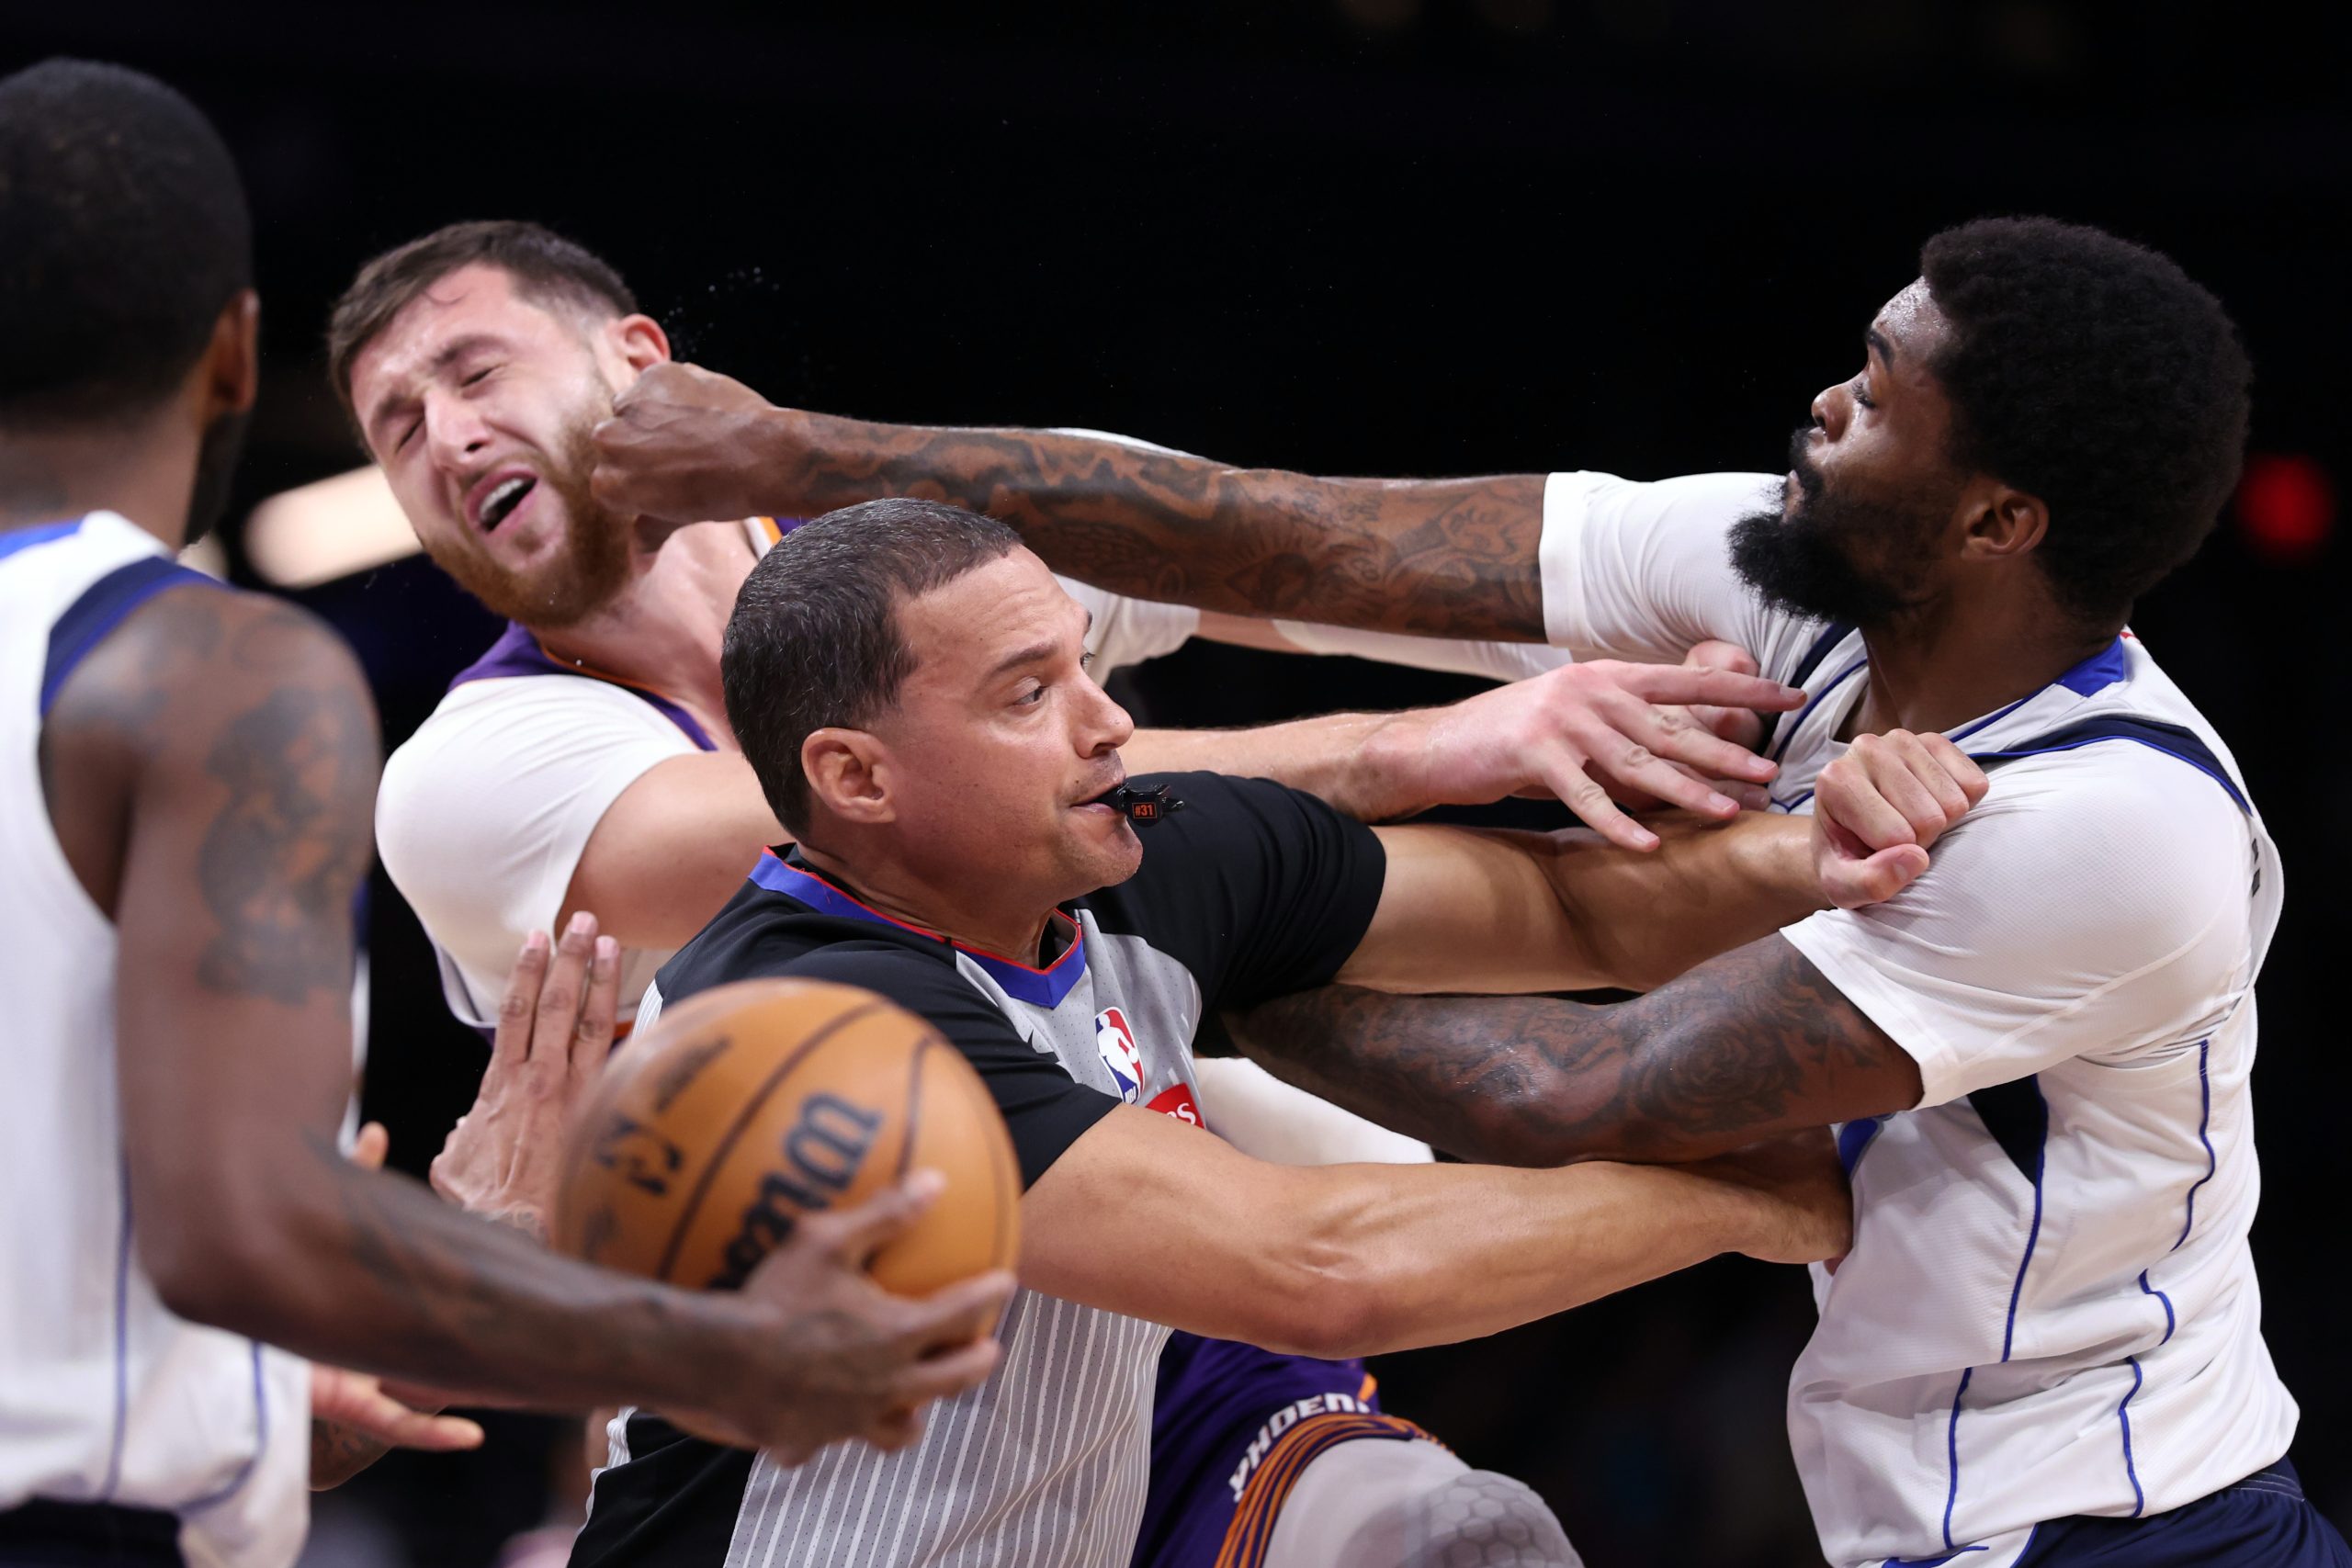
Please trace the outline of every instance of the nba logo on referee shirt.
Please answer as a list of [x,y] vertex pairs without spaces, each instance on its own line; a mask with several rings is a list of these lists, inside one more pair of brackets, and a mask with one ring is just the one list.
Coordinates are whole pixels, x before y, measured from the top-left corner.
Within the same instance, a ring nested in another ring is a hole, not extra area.
[[1098,1013],[1095,1019],[1098,1049],[1123,1100],[1130,1104],[1138,1102],[1144,1076],[1139,1051],[1132,1030],[1120,1009],[1114,1007]]

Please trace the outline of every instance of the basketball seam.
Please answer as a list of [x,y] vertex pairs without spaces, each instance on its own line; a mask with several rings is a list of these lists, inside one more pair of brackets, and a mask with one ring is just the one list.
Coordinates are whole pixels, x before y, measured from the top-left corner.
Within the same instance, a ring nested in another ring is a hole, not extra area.
[[[1008,1243],[1014,1235],[1014,1219],[1020,1196],[1020,1174],[1017,1151],[1009,1138],[993,1141],[994,1158],[990,1161],[992,1185],[996,1198],[996,1228],[994,1251],[1001,1257],[1008,1251]],[[1016,1257],[1009,1259],[1009,1263],[1018,1263]],[[1008,1165],[1012,1179],[1008,1181]]]
[[775,1068],[754,1094],[749,1098],[713,1150],[676,1223],[655,1277],[669,1283],[671,1269],[705,1198],[731,1150],[754,1117],[783,1082],[813,1050],[854,1021],[891,1005],[878,998],[837,1015]]
[[927,1033],[918,1041],[910,1061],[904,1128],[895,1178],[902,1183],[909,1174],[920,1127],[923,1055],[933,1047],[946,1043],[935,1033]]

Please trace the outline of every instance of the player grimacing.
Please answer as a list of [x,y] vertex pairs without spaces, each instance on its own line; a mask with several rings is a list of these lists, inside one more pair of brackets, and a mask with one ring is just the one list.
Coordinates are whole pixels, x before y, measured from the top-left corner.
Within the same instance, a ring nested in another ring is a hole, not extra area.
[[[456,223],[390,250],[364,265],[334,311],[328,340],[337,387],[415,531],[438,563],[513,624],[388,765],[377,825],[386,863],[440,951],[447,998],[461,1018],[485,1023],[509,953],[529,930],[561,930],[568,912],[592,908],[622,947],[621,1007],[629,1013],[655,967],[729,897],[765,847],[786,840],[731,732],[718,693],[717,642],[739,585],[778,531],[762,520],[676,529],[648,541],[586,494],[587,430],[638,378],[667,365],[668,343],[611,266],[571,242],[526,222]],[[1121,753],[1137,770],[1194,765],[1272,777],[1321,794],[1359,817],[1397,816],[1438,800],[1488,798],[1546,777],[1572,778],[1579,753],[1607,758],[1611,776],[1709,801],[1708,789],[1623,754],[1645,738],[1666,756],[1763,777],[1770,771],[1639,697],[1766,705],[1788,700],[1781,687],[1724,673],[1600,663],[1442,711],[1385,716],[1343,715],[1258,730],[1135,734]],[[1438,1448],[1331,1448],[1326,1423],[1285,1438],[1270,1475],[1239,1506],[1226,1485],[1262,1424],[1304,1399],[1328,1403],[1384,1437],[1413,1429],[1374,1410],[1362,1363],[1182,1347],[1160,1421],[1203,1477],[1194,1489],[1156,1474],[1145,1561],[1174,1564],[1215,1554],[1228,1520],[1271,1509],[1296,1455],[1322,1443],[1307,1499],[1341,1470],[1371,1464],[1359,1520],[1282,1521],[1323,1550],[1368,1551],[1349,1527],[1404,1512],[1409,1485],[1430,1491],[1467,1468]],[[529,1220],[542,1207],[564,1105],[514,1071],[497,1070],[434,1169],[436,1187],[480,1211]],[[1080,589],[1095,675],[1181,641],[1196,614]],[[1400,659],[1526,673],[1561,661],[1547,649],[1364,638],[1295,625],[1273,636]],[[1193,1087],[1212,1108],[1244,1095],[1261,1120],[1326,1110],[1235,1059]],[[1268,641],[1268,627],[1217,623],[1216,634]],[[1287,1153],[1279,1137],[1260,1142],[1268,1158]]]

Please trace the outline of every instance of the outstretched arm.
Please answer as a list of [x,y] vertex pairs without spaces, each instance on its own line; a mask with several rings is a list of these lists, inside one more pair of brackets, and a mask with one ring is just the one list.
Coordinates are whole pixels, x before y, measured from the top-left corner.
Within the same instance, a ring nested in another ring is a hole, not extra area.
[[1520,992],[1657,987],[1702,962],[1765,936],[1816,910],[1880,903],[1898,894],[1928,867],[1928,849],[1986,793],[1985,774],[1942,736],[1897,731],[1863,738],[1819,776],[1814,818],[1750,812],[1726,826],[1680,817],[1655,819],[1664,848],[1638,854],[1580,829],[1538,834],[1413,824],[1377,829],[1386,858],[1379,901],[1368,929],[1335,976],[1340,983],[1387,991]]
[[1495,1333],[1736,1249],[1770,1261],[1803,1262],[1840,1255],[1849,1243],[1850,1201],[1828,1140],[1819,1130],[1781,1150],[1678,1170],[1593,1162],[1567,1169],[1510,1170],[1486,1166],[1271,1165],[1249,1158],[1204,1131],[1135,1106],[1118,1106],[1099,1120],[1046,1170],[1022,1200],[1022,1275],[1031,1288],[1071,1301],[1284,1352],[1332,1358],[1388,1352]]
[[[334,1132],[348,1094],[352,894],[367,866],[377,730],[367,694],[350,656],[305,615],[266,601],[209,588],[178,587],[152,599],[73,672],[44,725],[42,771],[62,842],[114,852],[75,857],[75,871],[119,931],[116,1010],[123,1138],[138,1254],[162,1298],[180,1314],[352,1368],[554,1407],[645,1402],[794,1454],[863,1430],[889,1439],[903,1406],[978,1382],[991,1359],[984,1343],[968,1361],[924,1360],[906,1330],[949,1303],[885,1298],[835,1245],[797,1237],[735,1297],[694,1294],[581,1265],[436,1201],[413,1180],[353,1167],[335,1148]],[[985,1324],[1011,1283],[998,1278],[955,1311],[967,1337]],[[923,1385],[912,1400],[887,1385],[910,1375]]]
[[1919,1066],[1782,937],[1774,934],[1710,962],[1645,997],[1620,1005],[1594,1006],[1550,998],[1398,997],[1340,985],[1275,999],[1234,1021],[1243,1048],[1279,1076],[1348,1109],[1466,1159],[1540,1167],[1589,1158],[1680,1162],[1728,1152],[1773,1134],[1911,1108],[1923,1094]]
[[1377,829],[1387,860],[1380,901],[1369,929],[1336,977],[1340,984],[1390,992],[1517,993],[1653,987],[1697,964],[1826,907],[1810,856],[1806,826],[1785,817],[1751,813],[1726,826],[1711,826],[1683,816],[1650,819],[1664,841],[1654,852],[1630,852],[1579,829],[1547,833],[1411,824]]
[[[1865,735],[1819,775],[1815,818],[1752,819],[1733,829],[1694,829],[1668,854],[1640,860],[1602,845],[1561,843],[1539,861],[1558,898],[1554,909],[1523,893],[1518,911],[1502,908],[1500,891],[1530,876],[1496,858],[1509,845],[1471,841],[1492,863],[1468,876],[1440,829],[1386,829],[1389,864],[1372,927],[1329,987],[1273,999],[1234,1021],[1243,1047],[1282,1077],[1370,1119],[1467,1158],[1541,1166],[1589,1157],[1668,1161],[1706,1157],[1781,1132],[1913,1107],[1924,1092],[1920,1066],[1782,936],[1764,934],[1800,901],[1853,908],[1895,897],[1928,867],[1928,847],[1986,795],[1986,775],[1943,736]],[[1651,985],[1690,963],[1700,965],[1634,1002],[1600,1008],[1551,998],[1398,997],[1370,990],[1473,989],[1516,962],[1532,977],[1554,949],[1561,967],[1584,966],[1546,987]]]
[[615,416],[595,430],[597,499],[659,525],[763,513],[806,516],[884,495],[945,499],[1012,523],[1054,570],[1120,592],[1223,612],[1434,636],[1542,641],[1545,636],[1538,559],[1545,477],[1532,475],[1427,480],[1331,479],[1236,467],[1100,437],[1039,431],[892,425],[743,403],[740,385],[686,365],[655,366],[616,401]]

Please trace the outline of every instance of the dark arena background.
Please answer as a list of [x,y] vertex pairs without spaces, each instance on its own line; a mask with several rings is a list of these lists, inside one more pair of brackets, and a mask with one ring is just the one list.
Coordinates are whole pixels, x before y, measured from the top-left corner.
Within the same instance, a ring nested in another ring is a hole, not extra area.
[[[1596,468],[1644,478],[1724,468],[1775,468],[1813,393],[1859,365],[1861,329],[1936,228],[1986,212],[2041,212],[2102,224],[2170,252],[2237,315],[2260,378],[2247,481],[2202,556],[2143,605],[2134,625],[2233,744],[2289,863],[2288,914],[2265,973],[2258,1098],[2266,1193],[2256,1235],[2270,1345],[2305,1414],[2294,1456],[2324,1512],[2352,1522],[2351,1362],[2342,1325],[2346,1066],[2336,903],[2352,870],[2338,488],[2352,477],[2342,368],[2352,326],[2340,223],[2352,200],[2352,28],[2261,5],[2070,6],[2041,0],[1275,0],[1042,7],[614,6],[403,3],[273,11],[173,4],[14,7],[0,27],[0,70],[58,51],[122,60],[174,82],[222,125],[253,192],[265,310],[266,385],[228,535],[232,573],[253,580],[237,524],[257,501],[358,460],[322,369],[324,310],[362,259],[458,218],[532,217],[610,257],[688,357],[744,378],[775,400],[892,420],[1096,425],[1238,461],[1338,473],[1430,474]],[[1800,1272],[1722,1260],[1525,1330],[1378,1363],[1388,1405],[1544,1494],[1592,1564],[1819,1562],[1783,1434],[1782,1386],[1812,1313]],[[399,1456],[320,1504],[309,1563],[475,1568],[543,1519],[574,1520],[584,1479],[575,1423],[493,1416],[487,1451],[460,1460]],[[390,1124],[395,1163],[420,1173],[470,1097],[481,1045],[445,1015],[422,933],[380,874],[373,885],[367,1111]],[[496,628],[415,558],[301,592],[361,653],[396,745]],[[1197,647],[1134,675],[1125,694],[1155,723],[1230,725],[1342,706],[1406,706],[1472,689],[1448,678]]]

